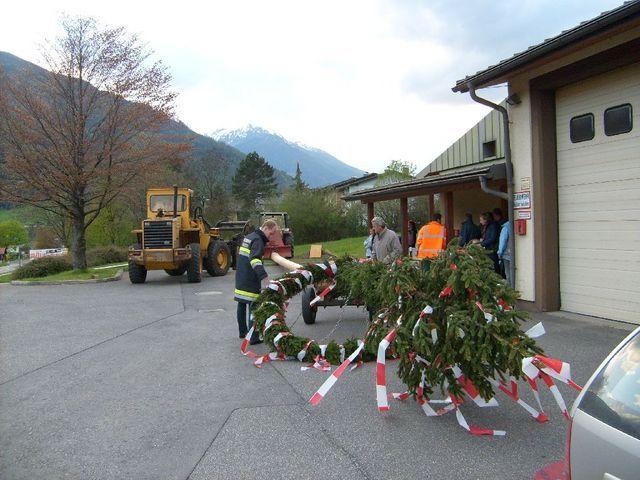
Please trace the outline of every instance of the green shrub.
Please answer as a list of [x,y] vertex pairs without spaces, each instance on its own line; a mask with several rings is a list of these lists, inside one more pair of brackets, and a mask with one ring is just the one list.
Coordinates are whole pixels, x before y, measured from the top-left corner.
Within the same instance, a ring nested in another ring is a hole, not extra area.
[[96,247],[87,251],[87,262],[90,267],[114,263],[126,262],[128,258],[127,253],[127,248],[112,245],[110,246]]
[[36,278],[43,277],[70,270],[72,270],[72,264],[69,258],[65,256],[52,256],[35,259],[14,271],[11,279],[16,280],[28,278]]

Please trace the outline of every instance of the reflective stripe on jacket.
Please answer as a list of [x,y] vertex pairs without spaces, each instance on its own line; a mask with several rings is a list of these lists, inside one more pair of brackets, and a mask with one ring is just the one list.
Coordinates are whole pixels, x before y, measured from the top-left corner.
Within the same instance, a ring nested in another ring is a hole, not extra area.
[[432,221],[423,226],[418,233],[416,244],[418,250],[417,255],[418,258],[428,258],[437,256],[442,250],[443,252],[445,246],[446,230],[444,226],[438,222]]
[[261,230],[258,229],[244,237],[241,245],[238,250],[238,254],[236,260],[236,270],[234,300],[245,303],[251,303],[255,301],[260,293],[261,286],[260,281],[268,276],[263,264],[262,259],[267,238]]

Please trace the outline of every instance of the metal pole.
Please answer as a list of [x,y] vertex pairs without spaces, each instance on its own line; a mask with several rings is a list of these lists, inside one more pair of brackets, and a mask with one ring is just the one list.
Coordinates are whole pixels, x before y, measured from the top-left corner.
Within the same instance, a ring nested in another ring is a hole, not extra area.
[[[514,231],[513,196],[514,187],[513,176],[513,167],[511,159],[510,135],[508,111],[503,107],[488,100],[477,96],[474,85],[470,81],[467,85],[471,98],[478,103],[485,105],[501,113],[503,119],[504,149],[507,183],[508,220],[509,222],[509,236],[508,243],[511,254],[511,259],[509,268],[512,282],[511,286],[515,288],[515,267],[516,257]],[[484,185],[486,188],[486,179]]]

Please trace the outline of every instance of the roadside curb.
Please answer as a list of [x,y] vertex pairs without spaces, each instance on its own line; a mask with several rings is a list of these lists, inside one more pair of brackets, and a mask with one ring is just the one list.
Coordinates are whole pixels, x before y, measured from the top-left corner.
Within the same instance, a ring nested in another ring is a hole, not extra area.
[[24,281],[18,280],[9,282],[10,285],[17,286],[32,286],[45,285],[49,286],[54,285],[73,285],[84,284],[103,283],[121,280],[124,270],[120,268],[114,276],[106,278],[97,279],[77,280],[55,281]]

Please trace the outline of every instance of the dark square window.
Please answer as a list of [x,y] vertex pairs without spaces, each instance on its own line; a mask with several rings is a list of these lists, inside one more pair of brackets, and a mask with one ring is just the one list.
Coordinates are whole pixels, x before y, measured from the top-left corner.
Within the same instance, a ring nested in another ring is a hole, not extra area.
[[484,159],[494,157],[496,156],[496,141],[494,140],[492,141],[484,142],[482,145],[483,157]]
[[594,127],[594,115],[590,113],[571,118],[570,123],[570,138],[572,143],[577,143],[592,140],[595,134]]
[[632,106],[629,104],[625,104],[606,109],[604,113],[604,127],[605,135],[610,136],[631,132],[632,128]]

